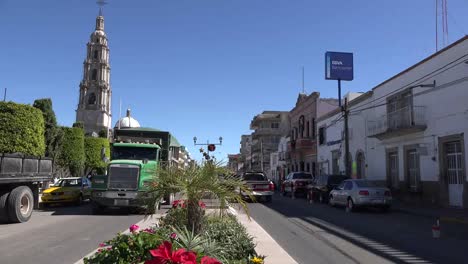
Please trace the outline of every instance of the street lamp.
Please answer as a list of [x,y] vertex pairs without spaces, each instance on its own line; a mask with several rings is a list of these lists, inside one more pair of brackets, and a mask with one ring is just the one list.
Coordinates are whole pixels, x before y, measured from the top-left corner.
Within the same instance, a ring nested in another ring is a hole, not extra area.
[[[195,146],[200,145],[207,146],[207,153],[204,153],[204,155],[207,160],[209,159],[209,152],[215,151],[216,147],[214,146],[218,145],[222,145],[222,142],[223,138],[221,137],[217,138],[219,139],[219,143],[210,143],[208,139],[207,142],[208,143],[197,143],[197,138],[195,135],[193,138],[194,144]],[[201,148],[200,151],[201,152],[203,153],[203,148]]]

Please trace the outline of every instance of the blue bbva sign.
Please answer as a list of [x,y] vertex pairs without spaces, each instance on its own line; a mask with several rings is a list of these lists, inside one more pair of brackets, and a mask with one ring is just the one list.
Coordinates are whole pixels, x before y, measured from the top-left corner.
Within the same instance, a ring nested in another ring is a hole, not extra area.
[[325,79],[330,80],[344,80],[349,81],[353,80],[353,53],[335,52],[325,52]]

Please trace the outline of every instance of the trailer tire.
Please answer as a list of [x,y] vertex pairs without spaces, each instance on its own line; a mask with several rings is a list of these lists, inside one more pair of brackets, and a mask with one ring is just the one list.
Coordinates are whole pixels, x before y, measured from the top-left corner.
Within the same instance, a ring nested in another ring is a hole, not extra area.
[[12,190],[9,196],[7,204],[8,209],[9,219],[11,222],[18,223],[27,222],[31,217],[33,211],[34,203],[34,199],[33,194],[30,188],[26,186],[20,186]]
[[0,223],[4,223],[8,222],[8,217],[7,204],[7,200],[10,193],[7,191],[5,192],[1,192],[0,195]]

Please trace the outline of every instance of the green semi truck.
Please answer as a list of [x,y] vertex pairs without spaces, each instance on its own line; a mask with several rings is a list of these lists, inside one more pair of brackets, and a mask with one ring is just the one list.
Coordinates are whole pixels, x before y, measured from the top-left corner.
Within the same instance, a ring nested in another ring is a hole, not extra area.
[[[145,190],[147,183],[151,181],[157,172],[158,166],[172,166],[171,161],[175,155],[174,153],[180,145],[177,141],[169,132],[148,128],[128,128],[124,129],[115,129],[113,141],[111,145],[111,159],[108,165],[106,175],[101,175],[93,176],[92,181],[91,202],[94,214],[98,214],[108,207],[131,208],[142,208],[142,203],[141,199],[145,198]],[[173,199],[173,194],[164,198],[164,202],[171,203]]]

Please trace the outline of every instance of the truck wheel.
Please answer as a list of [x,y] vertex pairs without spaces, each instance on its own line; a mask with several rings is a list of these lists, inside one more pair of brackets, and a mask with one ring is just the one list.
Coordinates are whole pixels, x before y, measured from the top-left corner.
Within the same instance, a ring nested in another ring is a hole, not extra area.
[[32,192],[30,188],[26,186],[20,186],[12,190],[8,198],[7,206],[8,208],[9,218],[10,222],[19,223],[25,222],[29,220],[32,214],[34,204],[34,200]]
[[0,223],[4,222],[8,222],[8,217],[7,204],[7,200],[10,193],[8,192],[0,193]]

